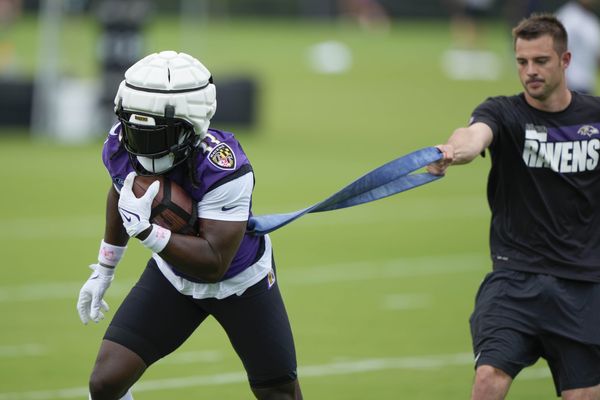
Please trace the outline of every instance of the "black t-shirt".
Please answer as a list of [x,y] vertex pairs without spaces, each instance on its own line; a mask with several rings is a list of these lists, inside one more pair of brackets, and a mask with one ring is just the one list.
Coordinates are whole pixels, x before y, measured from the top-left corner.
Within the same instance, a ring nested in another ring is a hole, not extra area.
[[571,104],[561,112],[543,112],[528,105],[523,95],[489,98],[474,110],[470,123],[483,122],[493,130],[494,138],[489,148],[492,163],[488,181],[488,200],[492,213],[490,232],[490,248],[495,269],[502,268],[546,274],[571,279],[600,282],[600,98],[574,93]]

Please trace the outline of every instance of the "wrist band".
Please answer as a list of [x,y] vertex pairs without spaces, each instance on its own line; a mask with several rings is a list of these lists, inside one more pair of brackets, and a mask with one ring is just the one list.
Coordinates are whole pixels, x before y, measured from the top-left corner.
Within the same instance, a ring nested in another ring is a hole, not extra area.
[[120,260],[122,258],[127,247],[117,246],[109,244],[102,240],[101,243],[98,256],[98,260],[101,264],[112,267],[116,267]]
[[152,223],[153,228],[148,237],[141,242],[144,246],[156,253],[160,253],[166,246],[171,236],[171,231],[160,226]]
[[89,267],[95,272],[92,273],[92,277],[100,277],[104,279],[108,279],[111,281],[113,280],[115,271],[115,267],[110,267],[104,266],[100,264],[94,264]]

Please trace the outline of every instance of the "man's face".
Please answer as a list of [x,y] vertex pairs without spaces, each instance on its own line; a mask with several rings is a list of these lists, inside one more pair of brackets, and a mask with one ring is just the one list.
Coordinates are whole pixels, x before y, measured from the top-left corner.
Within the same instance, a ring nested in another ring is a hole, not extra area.
[[553,38],[549,35],[544,35],[538,38],[530,40],[518,38],[515,44],[515,55],[520,79],[526,93],[531,97],[539,101],[544,101],[565,81],[564,72],[566,67],[570,59],[570,53],[566,52],[561,55],[557,54],[553,46]]

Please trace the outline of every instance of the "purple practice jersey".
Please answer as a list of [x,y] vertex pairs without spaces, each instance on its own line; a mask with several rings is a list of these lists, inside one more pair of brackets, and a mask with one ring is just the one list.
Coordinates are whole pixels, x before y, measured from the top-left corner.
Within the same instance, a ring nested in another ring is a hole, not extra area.
[[[197,148],[198,151],[194,152],[194,183],[188,170],[188,163],[183,163],[166,173],[165,177],[180,185],[193,199],[196,203],[200,202],[206,194],[235,179],[252,172],[252,167],[240,144],[231,133],[210,129]],[[120,191],[126,176],[134,170],[129,155],[121,143],[122,131],[121,125],[117,124],[111,130],[103,148],[102,159],[115,187]],[[241,243],[237,253],[222,280],[228,279],[238,274],[248,268],[260,258],[264,250],[264,243],[262,237],[246,234]],[[190,281],[201,282],[197,279],[186,275],[180,272],[173,266],[174,273]]]

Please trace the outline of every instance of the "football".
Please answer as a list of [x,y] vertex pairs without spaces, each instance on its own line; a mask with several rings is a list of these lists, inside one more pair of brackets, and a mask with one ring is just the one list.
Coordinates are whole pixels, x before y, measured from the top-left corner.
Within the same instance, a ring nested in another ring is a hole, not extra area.
[[197,207],[196,203],[186,191],[178,184],[162,176],[136,176],[133,185],[133,192],[138,198],[142,196],[153,182],[157,180],[160,181],[160,188],[152,204],[152,208],[150,222],[158,225],[177,233],[196,236],[198,234]]

